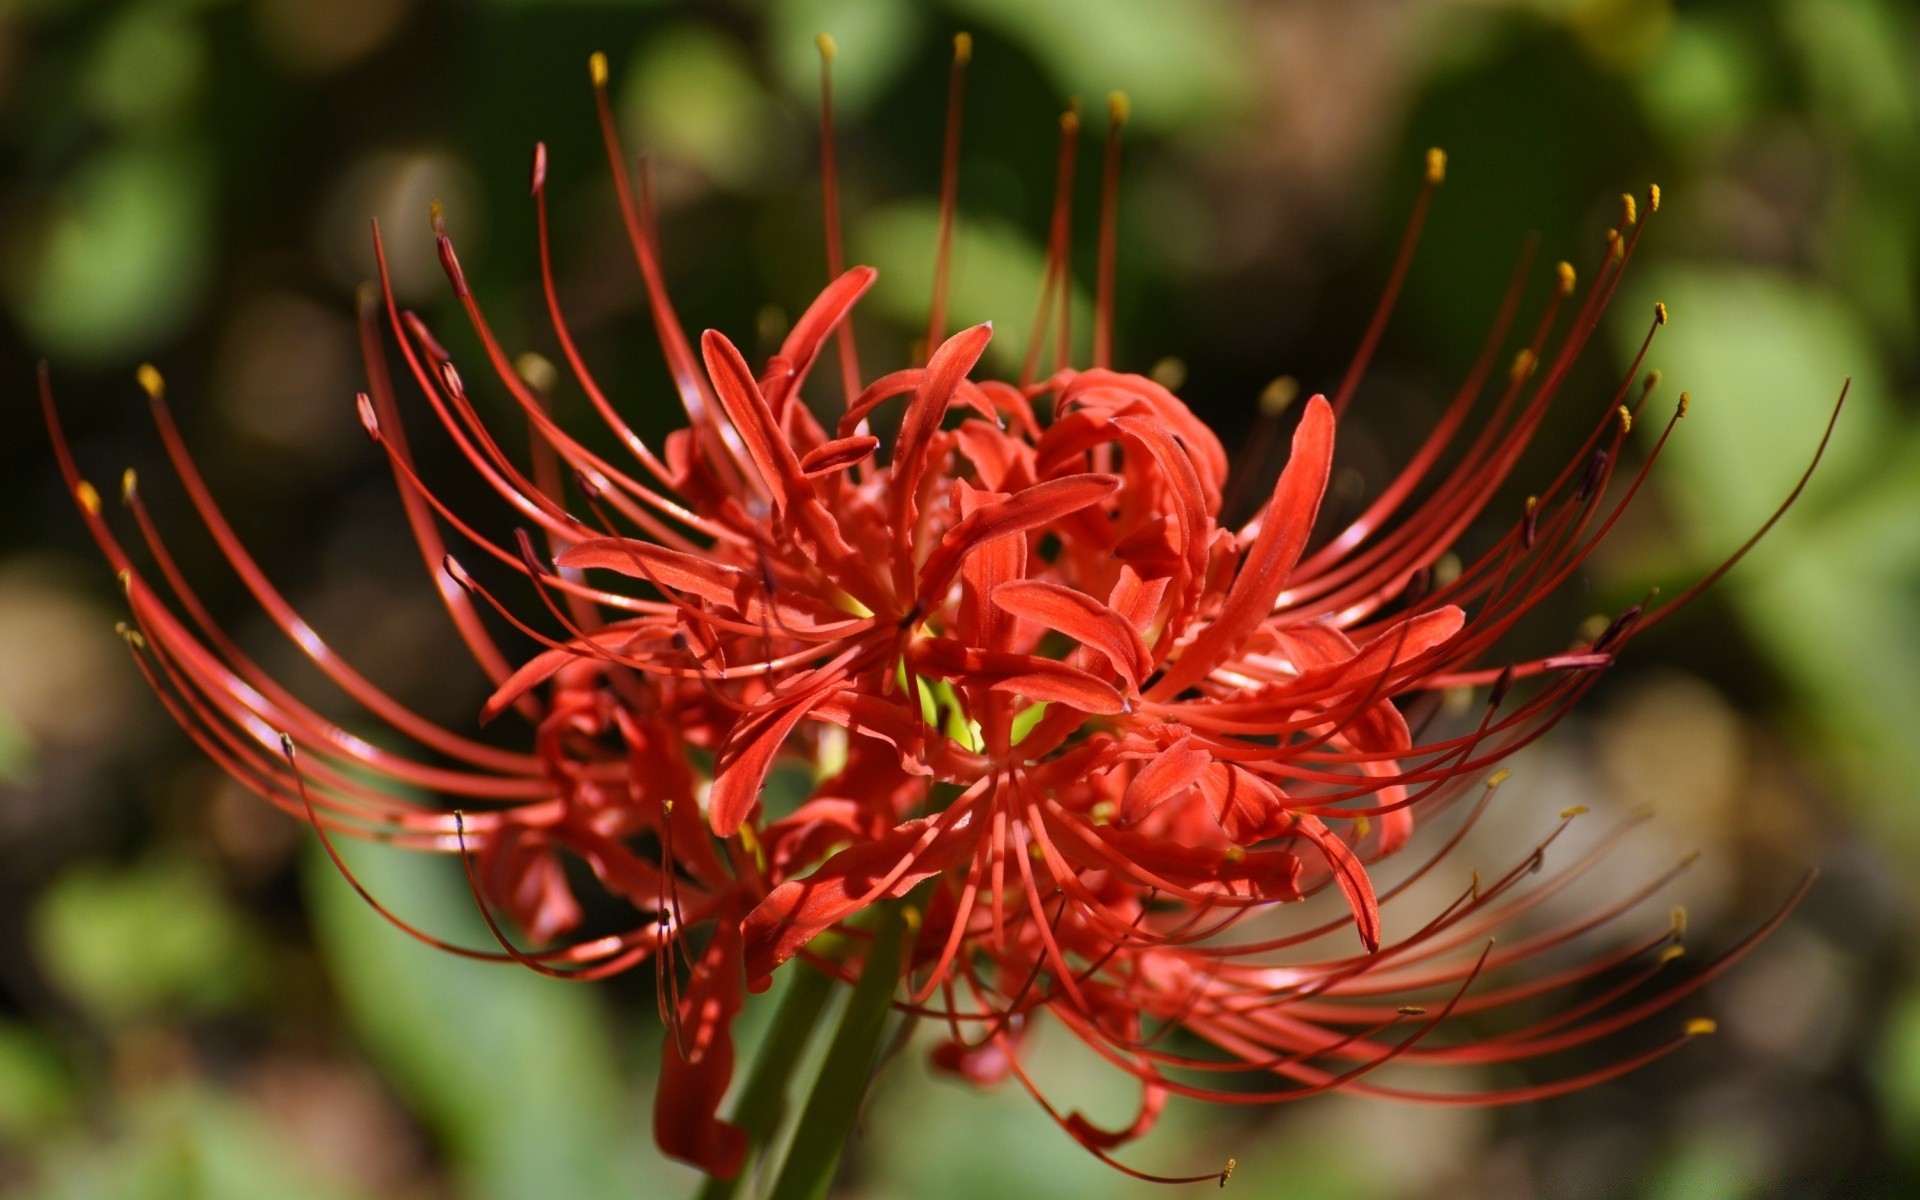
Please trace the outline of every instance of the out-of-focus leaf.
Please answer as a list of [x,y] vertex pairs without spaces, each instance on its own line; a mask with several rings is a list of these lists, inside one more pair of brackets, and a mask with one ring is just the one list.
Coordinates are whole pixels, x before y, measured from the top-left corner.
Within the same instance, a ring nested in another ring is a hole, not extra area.
[[187,1088],[151,1097],[126,1116],[126,1131],[105,1148],[90,1142],[59,1145],[40,1162],[44,1182],[33,1195],[39,1200],[261,1200],[349,1200],[359,1193],[331,1179],[322,1165],[311,1163],[250,1109],[230,1098]]
[[131,7],[112,22],[100,38],[81,79],[82,92],[90,108],[99,116],[118,125],[136,128],[162,127],[178,122],[193,101],[206,71],[208,56],[203,33],[177,12],[153,6]]
[[[1799,505],[1722,585],[1759,643],[1792,680],[1829,751],[1849,768],[1863,796],[1899,800],[1884,784],[1920,770],[1910,715],[1920,711],[1920,613],[1909,583],[1920,566],[1912,536],[1878,537],[1874,529],[1911,526],[1912,499],[1920,489],[1920,447],[1890,437],[1892,417],[1874,349],[1845,303],[1813,285],[1755,269],[1678,268],[1657,272],[1634,293],[1645,306],[1658,294],[1667,301],[1673,320],[1656,341],[1653,359],[1675,386],[1691,389],[1695,402],[1668,445],[1658,475],[1701,565],[1719,560],[1745,540],[1783,499],[1811,456],[1842,377],[1851,371],[1854,383],[1831,448]],[[1903,804],[1883,803],[1872,814],[1918,846],[1920,822]],[[1635,335],[1626,321],[1615,323],[1623,345]]]
[[1745,26],[1701,16],[1682,17],[1668,37],[1659,56],[1634,78],[1648,117],[1667,142],[1679,150],[1689,150],[1722,137],[1750,112],[1760,90],[1756,52]]
[[[1688,517],[1702,554],[1716,556],[1737,546],[1781,501],[1810,458],[1844,377],[1854,378],[1843,421],[1800,510],[1777,531],[1779,546],[1797,545],[1816,515],[1845,495],[1861,471],[1877,465],[1891,419],[1873,345],[1844,301],[1815,285],[1774,272],[1740,268],[1657,267],[1629,275],[1628,299],[1618,305],[1611,323],[1620,348],[1637,347],[1656,299],[1665,302],[1671,320],[1657,335],[1648,362],[1662,370],[1668,389],[1690,390],[1693,404],[1664,452],[1660,472],[1669,473],[1669,492]],[[1653,410],[1639,428],[1651,438],[1667,414]],[[1763,546],[1755,563],[1776,556]]]
[[736,191],[759,185],[798,161],[799,140],[756,78],[750,61],[738,44],[704,26],[688,24],[648,38],[621,89],[621,107],[639,142],[666,159],[691,163],[720,185]]
[[1249,98],[1255,65],[1240,14],[1229,5],[1208,0],[953,0],[951,7],[962,20],[973,20],[1023,44],[1067,93],[1098,97],[1118,88],[1131,97],[1133,120],[1148,128],[1169,129],[1199,121],[1219,122]]
[[11,303],[35,340],[51,355],[69,361],[110,359],[136,353],[174,333],[194,315],[206,280],[213,220],[211,174],[203,154],[194,145],[183,143],[114,147],[85,165],[55,200],[44,225],[14,229],[13,235],[30,241],[14,248],[17,267],[6,281]]
[[1920,992],[1909,991],[1903,998],[1888,1025],[1882,1050],[1873,1060],[1881,1098],[1888,1111],[1885,1126],[1894,1136],[1902,1153],[1910,1159],[1920,1159]]
[[[986,355],[993,369],[1003,375],[1017,371],[1023,359],[1044,272],[1044,249],[1035,238],[1004,222],[962,214],[957,224],[954,240],[949,332],[981,321],[994,321],[994,336]],[[914,202],[892,206],[862,218],[851,230],[854,260],[876,266],[880,272],[870,301],[878,310],[916,329],[927,319],[932,291],[939,211],[932,203]],[[1076,354],[1085,355],[1091,310],[1089,298],[1077,287],[1073,295]]]
[[781,0],[769,6],[764,43],[776,73],[790,93],[816,102],[819,90],[820,60],[814,36],[826,32],[834,38],[839,52],[833,66],[835,110],[848,116],[862,111],[907,67],[917,47],[927,10],[909,0]]
[[0,782],[19,783],[26,779],[31,768],[33,753],[32,741],[14,718],[4,710],[0,710]]
[[[366,907],[317,851],[308,858],[307,890],[316,911],[320,944],[347,1011],[386,1073],[485,1197],[492,1200],[681,1194],[690,1190],[693,1173],[641,1160],[651,1145],[642,1108],[622,1080],[606,1016],[586,987],[535,975],[517,966],[466,960],[425,947],[395,929]],[[409,920],[448,939],[479,948],[492,945],[456,864],[447,860],[359,846],[341,847],[370,891]]]
[[75,1106],[74,1085],[50,1040],[36,1029],[10,1022],[0,1025],[0,1142],[23,1140],[53,1128],[69,1116]]
[[1725,1132],[1708,1129],[1694,1133],[1675,1148],[1659,1171],[1648,1194],[1656,1200],[1735,1200],[1760,1195],[1769,1190],[1756,1148]]
[[34,946],[45,968],[59,987],[103,1021],[120,1022],[169,1010],[204,1012],[227,1008],[244,999],[259,977],[263,954],[204,867],[191,860],[156,856],[123,870],[84,866],[58,879],[42,897],[33,915]]

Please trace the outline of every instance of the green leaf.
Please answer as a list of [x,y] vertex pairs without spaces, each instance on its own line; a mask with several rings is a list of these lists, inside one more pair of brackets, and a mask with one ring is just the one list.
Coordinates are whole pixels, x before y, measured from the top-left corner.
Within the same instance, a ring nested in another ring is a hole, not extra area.
[[155,856],[125,869],[86,865],[61,877],[44,893],[32,916],[35,950],[55,984],[104,1022],[119,1023],[166,1012],[200,1013],[229,1009],[245,998],[259,977],[265,955],[204,866],[190,859]]
[[114,147],[88,162],[60,191],[23,264],[7,280],[11,302],[36,342],[55,357],[70,360],[107,361],[152,347],[179,330],[195,315],[208,273],[214,217],[212,175],[203,152],[190,142]]
[[[635,1152],[651,1146],[634,1096],[624,1087],[606,1015],[588,987],[536,975],[516,965],[466,960],[416,943],[368,909],[317,850],[307,858],[306,883],[322,950],[345,1008],[389,1078],[438,1137],[461,1171],[475,1178],[479,1194],[496,1200],[661,1194],[683,1186],[693,1173],[660,1165],[644,1171]],[[345,844],[340,849],[370,891],[408,920],[452,941],[481,949],[493,946],[458,867],[446,858]]]
[[912,63],[927,10],[909,0],[785,0],[770,5],[764,42],[776,73],[788,92],[817,105],[821,64],[814,36],[823,32],[833,36],[839,52],[833,65],[834,99],[837,114],[851,116],[863,112]]
[[1132,99],[1132,120],[1147,128],[1166,130],[1197,122],[1218,122],[1251,98],[1255,66],[1250,39],[1234,6],[1210,0],[953,0],[952,9],[963,20],[974,20],[1022,44],[1050,74],[1063,92],[1096,98],[1118,88]]
[[[987,350],[987,361],[1001,374],[1015,374],[1021,366],[1044,272],[1044,249],[1034,237],[1003,221],[961,213],[955,229],[949,331],[985,321],[994,322],[994,336]],[[897,204],[861,218],[851,229],[853,260],[874,265],[880,273],[871,294],[875,308],[912,328],[924,328],[931,301],[939,209],[929,201]],[[1087,294],[1076,287],[1073,297],[1076,354],[1084,360],[1091,302]]]
[[[789,1082],[811,1037],[834,987],[832,978],[798,961],[786,973],[790,979],[772,1023],[759,1045],[752,1069],[734,1107],[730,1121],[744,1131],[751,1147],[764,1155],[786,1109]],[[754,1167],[751,1159],[733,1179],[710,1178],[699,1193],[699,1200],[729,1200]]]
[[895,902],[884,905],[862,971],[798,1123],[771,1200],[820,1200],[826,1193],[866,1095],[900,975],[900,965],[908,929],[905,904]]

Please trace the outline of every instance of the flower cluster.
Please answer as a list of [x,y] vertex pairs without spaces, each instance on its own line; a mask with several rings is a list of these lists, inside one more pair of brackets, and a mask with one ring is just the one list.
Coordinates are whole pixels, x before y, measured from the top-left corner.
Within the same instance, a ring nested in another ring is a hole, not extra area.
[[[839,976],[857,975],[873,936],[864,911],[903,898],[917,912],[894,1005],[942,1030],[935,1063],[982,1084],[1013,1075],[1077,1141],[1102,1157],[1150,1129],[1169,1095],[1263,1104],[1341,1088],[1394,1097],[1498,1104],[1556,1094],[1628,1071],[1711,1026],[1698,1020],[1648,1048],[1548,1083],[1467,1095],[1368,1079],[1381,1065],[1514,1063],[1580,1047],[1668,1007],[1716,973],[1649,985],[1679,947],[1668,921],[1589,962],[1494,986],[1480,984],[1633,909],[1660,880],[1571,922],[1489,940],[1598,862],[1605,846],[1549,873],[1540,848],[1387,932],[1381,911],[1444,863],[1505,778],[1498,765],[1564,715],[1635,635],[1698,589],[1655,609],[1632,608],[1563,655],[1501,663],[1495,649],[1537,602],[1573,575],[1620,516],[1687,403],[1684,394],[1643,466],[1622,472],[1622,440],[1656,388],[1638,360],[1593,413],[1583,448],[1470,563],[1450,557],[1508,480],[1596,327],[1659,198],[1631,199],[1584,291],[1564,263],[1530,332],[1514,335],[1526,273],[1519,270],[1478,362],[1418,452],[1356,517],[1322,521],[1339,420],[1366,369],[1446,161],[1436,153],[1381,309],[1337,394],[1299,404],[1284,469],[1249,521],[1229,523],[1230,455],[1167,386],[1111,367],[1114,182],[1123,103],[1111,109],[1092,364],[1069,361],[1069,203],[1079,117],[1063,120],[1059,192],[1038,326],[1019,381],[979,377],[990,325],[948,334],[937,295],[923,363],[867,379],[848,320],[876,273],[841,265],[830,123],[825,144],[830,282],[758,368],[721,332],[688,339],[667,296],[652,205],[626,171],[597,56],[593,78],[622,211],[687,425],[654,450],[631,429],[575,348],[550,268],[543,148],[532,184],[554,340],[575,384],[629,455],[612,462],[550,416],[556,369],[498,343],[436,218],[440,255],[491,371],[535,435],[523,460],[480,417],[446,348],[381,282],[360,311],[368,381],[359,416],[391,465],[407,518],[452,621],[495,687],[482,719],[516,717],[532,729],[522,750],[474,739],[420,718],[344,662],[266,579],[215,504],[168,413],[158,373],[141,372],[166,449],[195,508],[256,600],[323,672],[418,752],[402,753],[338,727],[281,686],[218,627],[170,556],[130,474],[124,492],[144,553],[119,541],[47,412],[81,515],[125,584],[136,662],[180,725],[235,779],[320,832],[461,857],[499,949],[443,948],[584,980],[652,964],[669,1032],[655,1132],[663,1149],[720,1177],[739,1170],[749,1139],[718,1114],[734,1070],[733,1019],[796,956]],[[1139,1084],[1138,1115],[1117,1129],[1054,1108],[1022,1066],[1024,1040],[1048,1016]],[[416,469],[388,362],[388,339],[443,432],[523,524],[510,544],[494,540],[449,508]],[[584,938],[569,859],[639,914],[630,931]],[[464,549],[521,578],[539,608],[517,611],[447,552],[448,529]],[[1377,868],[1410,848],[1417,823],[1452,809],[1445,840],[1383,885]],[[839,362],[837,412],[821,417],[802,394],[824,354]],[[783,761],[811,772],[798,806],[768,803],[768,775]],[[945,281],[958,105],[950,119],[939,278]],[[1461,1038],[1454,1018],[1512,1007],[1522,1015]],[[1443,699],[1477,690],[1477,716],[1436,719]],[[503,627],[538,648],[522,660],[494,640]],[[1574,988],[1579,999],[1541,1009],[1537,997]],[[1336,896],[1303,921],[1297,901]]]

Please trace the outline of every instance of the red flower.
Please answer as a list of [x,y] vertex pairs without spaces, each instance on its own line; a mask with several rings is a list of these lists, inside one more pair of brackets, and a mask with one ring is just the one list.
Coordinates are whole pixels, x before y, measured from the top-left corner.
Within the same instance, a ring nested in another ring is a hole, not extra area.
[[[1631,911],[1646,889],[1601,912],[1493,947],[1490,936],[1600,861],[1598,852],[1537,877],[1568,812],[1528,856],[1388,934],[1381,911],[1442,864],[1506,775],[1496,767],[1561,717],[1630,641],[1721,573],[1654,609],[1630,608],[1598,637],[1557,656],[1501,664],[1493,655],[1517,621],[1578,569],[1632,499],[1687,402],[1684,393],[1645,463],[1617,482],[1623,438],[1655,389],[1636,358],[1575,456],[1476,560],[1442,575],[1441,564],[1509,478],[1595,328],[1647,224],[1631,201],[1583,295],[1565,263],[1551,297],[1504,374],[1496,371],[1526,274],[1518,272],[1479,361],[1422,448],[1360,515],[1317,537],[1340,419],[1367,367],[1445,163],[1437,151],[1385,299],[1341,388],[1302,405],[1286,467],[1250,522],[1228,524],[1229,454],[1171,390],[1110,366],[1117,137],[1125,106],[1115,103],[1106,159],[1094,363],[1037,371],[1049,331],[1067,344],[1069,197],[1079,120],[1066,118],[1046,289],[1021,380],[975,379],[992,328],[941,328],[959,121],[952,117],[928,360],[866,381],[848,320],[875,272],[841,268],[830,127],[825,149],[831,282],[758,371],[721,332],[688,340],[665,292],[651,208],[629,183],[595,58],[601,120],[628,229],[687,425],[655,453],[623,421],[574,348],[549,264],[543,147],[532,175],[547,303],[573,379],[633,459],[608,461],[550,419],[540,371],[521,369],[494,337],[442,229],[441,258],[496,376],[539,436],[525,466],[482,423],[446,350],[383,286],[360,311],[369,382],[359,412],[392,465],[409,521],[455,625],[497,687],[482,718],[515,713],[533,726],[530,750],[509,752],[433,725],[385,695],[337,657],[265,580],[214,505],[167,414],[157,373],[142,371],[166,447],[198,511],[258,601],[333,680],[424,753],[410,758],[343,732],[274,682],[219,631],[175,567],[129,479],[125,493],[152,569],[119,543],[53,424],[60,461],[91,531],[127,585],[136,662],[183,727],[235,778],[318,829],[462,856],[500,950],[453,950],[587,979],[654,962],[671,1033],[655,1132],[665,1150],[720,1176],[736,1172],[749,1146],[717,1113],[733,1069],[732,1022],[746,997],[796,954],[843,975],[855,964],[813,949],[834,928],[859,945],[863,909],[905,897],[924,910],[897,1005],[946,1028],[934,1061],[983,1084],[1010,1074],[1041,1095],[1020,1063],[1024,1035],[1048,1013],[1141,1085],[1138,1118],[1118,1131],[1046,1109],[1098,1156],[1150,1129],[1170,1092],[1239,1104],[1292,1099],[1336,1088],[1448,1103],[1532,1100],[1610,1078],[1675,1048],[1700,1022],[1650,1049],[1555,1081],[1476,1094],[1425,1093],[1364,1078],[1383,1063],[1512,1063],[1587,1044],[1684,999],[1751,943],[1677,984],[1648,986],[1679,940],[1664,922],[1626,950],[1525,982],[1474,985]],[[382,322],[446,434],[527,526],[508,547],[452,513],[416,472],[387,368]],[[628,934],[567,942],[582,916],[561,864],[570,855],[642,916]],[[527,622],[446,554],[444,528],[529,582],[545,613]],[[1450,1020],[1602,980],[1584,999],[1473,1042],[1438,1032]],[[1417,820],[1465,809],[1436,853],[1377,884],[1377,866],[1408,849]],[[820,782],[796,809],[770,812],[762,796],[780,758],[810,764]],[[824,425],[801,392],[830,341],[840,368],[841,413]],[[1486,688],[1479,719],[1458,728],[1433,720],[1442,693]],[[1345,905],[1340,918],[1301,922],[1290,905],[1330,886]],[[517,668],[489,630],[503,621],[543,647]],[[1162,1045],[1174,1026],[1212,1047],[1200,1055]],[[494,913],[546,949],[519,949]]]

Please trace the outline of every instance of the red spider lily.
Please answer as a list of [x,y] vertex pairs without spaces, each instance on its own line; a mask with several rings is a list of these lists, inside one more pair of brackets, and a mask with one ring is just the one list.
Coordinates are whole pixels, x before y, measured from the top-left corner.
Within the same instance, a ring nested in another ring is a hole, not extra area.
[[[416,716],[341,660],[267,581],[219,511],[170,418],[157,372],[141,372],[166,449],[193,505],[255,599],[326,675],[419,752],[391,751],[337,727],[278,684],[221,631],[174,563],[129,474],[124,493],[145,554],[125,547],[75,466],[42,381],[59,462],[90,531],[127,587],[133,657],[171,714],[236,780],[318,829],[330,855],[340,833],[461,857],[498,949],[456,946],[381,913],[431,945],[572,978],[599,978],[651,961],[670,1032],[655,1131],[663,1149],[723,1178],[739,1171],[750,1139],[717,1115],[733,1071],[733,1017],[794,956],[847,976],[866,958],[865,909],[908,897],[921,913],[895,1007],[945,1027],[935,1062],[983,1084],[1012,1074],[1076,1140],[1100,1157],[1151,1128],[1170,1094],[1248,1105],[1341,1089],[1442,1103],[1507,1103],[1556,1095],[1634,1070],[1711,1025],[1696,1021],[1650,1048],[1550,1082],[1478,1093],[1430,1092],[1369,1078],[1382,1065],[1518,1063],[1583,1046],[1660,1012],[1706,984],[1785,914],[1682,982],[1653,983],[1679,946],[1670,923],[1586,963],[1491,987],[1488,980],[1636,910],[1664,878],[1572,923],[1490,941],[1599,863],[1609,842],[1549,874],[1541,866],[1572,811],[1526,856],[1390,938],[1381,913],[1449,858],[1505,777],[1498,764],[1555,724],[1634,637],[1700,592],[1747,550],[1660,608],[1631,607],[1595,638],[1553,657],[1502,663],[1491,657],[1517,622],[1579,569],[1635,496],[1687,404],[1684,393],[1644,463],[1617,481],[1623,439],[1656,387],[1635,384],[1663,311],[1578,452],[1481,555],[1443,580],[1436,570],[1513,473],[1594,331],[1659,201],[1629,201],[1583,294],[1569,265],[1503,373],[1527,271],[1517,270],[1478,360],[1423,446],[1357,518],[1320,528],[1338,421],[1367,370],[1446,163],[1436,151],[1381,305],[1337,393],[1305,402],[1273,492],[1244,526],[1225,522],[1231,462],[1218,440],[1166,386],[1111,367],[1118,147],[1126,107],[1115,101],[1104,163],[1092,364],[1075,368],[1068,353],[1070,204],[1080,120],[1065,117],[1040,314],[1020,380],[975,379],[992,327],[943,328],[966,45],[956,53],[926,362],[867,380],[848,319],[876,273],[842,264],[829,87],[822,92],[829,284],[757,371],[723,333],[688,339],[666,293],[650,197],[629,178],[596,56],[595,95],[622,212],[687,425],[654,451],[627,425],[574,346],[551,270],[543,146],[532,177],[546,303],[572,378],[633,461],[606,459],[551,419],[543,364],[515,360],[494,336],[436,215],[441,260],[492,370],[534,435],[524,465],[480,418],[448,353],[420,318],[395,305],[377,232],[381,285],[360,306],[368,383],[359,416],[391,464],[408,520],[451,619],[496,688],[482,718],[515,714],[533,727],[524,752],[475,741]],[[1141,1085],[1137,1118],[1119,1130],[1055,1109],[1021,1065],[1023,1040],[1045,1012]],[[447,507],[416,470],[387,363],[388,337],[447,437],[525,524],[510,546],[491,539]],[[573,939],[583,917],[562,865],[571,856],[641,916],[628,933]],[[523,618],[447,554],[446,528],[531,587],[541,612]],[[1418,818],[1464,808],[1441,846],[1382,886],[1376,868],[1409,848]],[[1579,998],[1466,1041],[1451,1021],[1578,989]],[[818,783],[791,812],[763,804],[768,774],[782,758],[812,767]],[[841,412],[827,424],[801,395],[829,342],[838,361]],[[1487,688],[1476,722],[1429,733],[1443,692]],[[1331,886],[1344,911],[1308,924],[1289,906]],[[490,630],[502,623],[541,647],[517,666]]]

